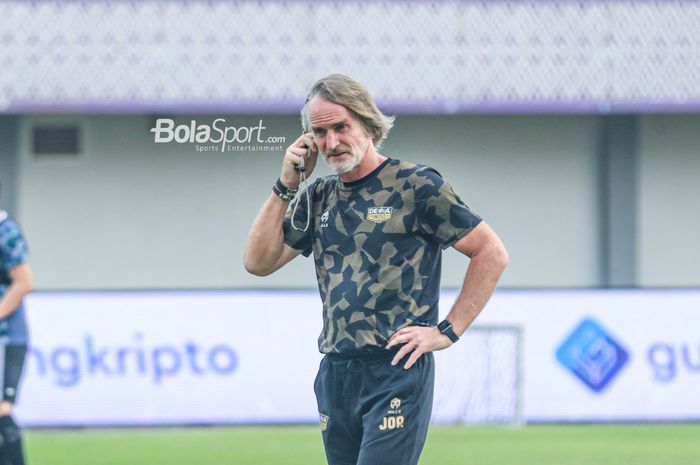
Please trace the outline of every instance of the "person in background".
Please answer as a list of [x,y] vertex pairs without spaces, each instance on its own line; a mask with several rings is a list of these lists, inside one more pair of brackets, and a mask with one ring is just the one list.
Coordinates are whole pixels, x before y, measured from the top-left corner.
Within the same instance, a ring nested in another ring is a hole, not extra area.
[[23,299],[33,288],[32,270],[28,262],[28,251],[26,242],[19,226],[5,211],[0,210],[0,386],[2,390],[2,399],[0,403],[0,465],[25,465],[25,460],[22,443],[22,433],[12,415],[12,408],[16,401],[19,382],[22,374],[28,342],[28,330]]

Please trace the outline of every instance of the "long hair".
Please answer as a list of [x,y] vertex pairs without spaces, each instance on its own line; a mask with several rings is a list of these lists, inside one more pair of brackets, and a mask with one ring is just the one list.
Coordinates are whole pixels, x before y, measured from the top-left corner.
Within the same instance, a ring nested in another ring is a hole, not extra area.
[[319,94],[326,100],[343,106],[352,112],[357,118],[368,136],[373,140],[375,147],[379,148],[382,142],[387,136],[394,123],[395,116],[386,116],[379,110],[371,96],[364,86],[346,75],[338,74],[332,74],[314,83],[307,96],[304,106],[301,111],[302,126],[305,132],[310,131],[310,123],[308,113],[309,103],[313,97]]

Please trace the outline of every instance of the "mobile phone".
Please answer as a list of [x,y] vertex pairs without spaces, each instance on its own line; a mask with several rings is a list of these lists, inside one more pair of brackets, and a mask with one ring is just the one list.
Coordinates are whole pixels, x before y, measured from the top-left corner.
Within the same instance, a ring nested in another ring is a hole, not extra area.
[[305,172],[305,159],[311,157],[312,151],[311,147],[306,145],[304,146],[307,150],[307,152],[305,156],[300,159],[300,161],[297,165],[297,170],[301,172]]

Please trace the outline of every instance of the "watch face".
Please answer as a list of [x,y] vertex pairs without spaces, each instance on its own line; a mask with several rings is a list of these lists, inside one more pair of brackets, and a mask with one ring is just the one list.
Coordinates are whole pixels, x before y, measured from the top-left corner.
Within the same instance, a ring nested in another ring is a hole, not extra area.
[[451,323],[447,320],[443,320],[438,326],[439,331],[444,335],[448,337],[453,343],[460,339],[459,338],[454,331]]

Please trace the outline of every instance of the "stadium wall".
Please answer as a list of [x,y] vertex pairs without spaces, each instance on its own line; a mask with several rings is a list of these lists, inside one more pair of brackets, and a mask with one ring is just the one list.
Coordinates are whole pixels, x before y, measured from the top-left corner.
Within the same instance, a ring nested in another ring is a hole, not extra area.
[[639,222],[639,286],[700,286],[700,246],[698,246],[697,233],[700,229],[700,215],[697,210],[700,196],[700,117],[679,115],[651,115],[641,119],[638,201],[640,217]]
[[[403,111],[439,112],[548,111],[618,112],[696,110],[700,108],[699,72],[700,5],[692,1],[665,2],[637,1],[573,2],[568,0],[470,1],[371,1],[317,2],[308,0],[238,1],[187,1],[147,0],[136,2],[97,0],[89,2],[62,1],[0,2],[2,48],[3,72],[0,76],[0,112],[82,111],[112,112],[220,109],[231,112],[294,111],[313,81],[332,72],[344,72],[364,83],[382,104]],[[328,27],[343,19],[350,25],[340,33]]]
[[[155,116],[29,115],[20,117],[17,207],[31,244],[38,288],[45,289],[117,289],[270,287],[316,287],[311,260],[297,259],[270,280],[250,276],[241,265],[248,228],[279,170],[279,152],[196,152],[196,144],[154,144]],[[456,191],[500,233],[511,254],[511,263],[502,281],[503,287],[605,287],[600,264],[605,260],[601,185],[600,118],[592,116],[536,116],[401,115],[383,150],[391,156],[434,165],[455,187]],[[700,168],[697,154],[699,115],[656,116],[641,116],[633,207],[639,210],[629,241],[636,243],[638,286],[700,286],[700,251],[692,232],[698,229],[700,218],[692,212],[700,197],[700,185],[694,180]],[[77,124],[81,129],[81,150],[77,155],[36,156],[31,149],[31,128],[41,125]],[[264,125],[266,136],[286,138],[285,146],[300,134],[296,115],[225,115],[226,124],[234,127]],[[449,249],[444,256],[443,285],[459,286],[467,263],[459,254]],[[219,116],[194,115],[174,118],[179,121],[210,122]],[[320,165],[318,174],[328,174],[327,168]]]

